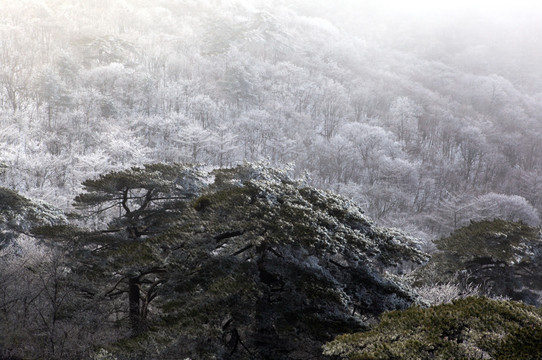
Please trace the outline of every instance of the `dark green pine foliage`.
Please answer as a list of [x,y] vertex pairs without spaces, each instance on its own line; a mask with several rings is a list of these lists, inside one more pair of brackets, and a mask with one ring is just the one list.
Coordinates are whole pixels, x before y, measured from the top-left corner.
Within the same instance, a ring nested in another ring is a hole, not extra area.
[[395,311],[384,314],[379,324],[369,331],[340,336],[324,346],[324,354],[339,356],[344,359],[382,359],[408,360],[451,359],[506,359],[513,360],[542,359],[542,312],[537,308],[518,302],[493,300],[485,298],[472,297],[429,308],[413,307],[404,311]]
[[109,224],[111,232],[125,230],[128,237],[133,239],[162,232],[169,222],[168,218],[178,212],[178,208],[183,200],[189,199],[197,193],[200,186],[195,167],[182,165],[150,164],[141,168],[137,167],[126,170],[113,172],[102,175],[97,179],[88,180],[83,183],[85,192],[76,197],[74,205],[78,208],[86,210],[91,214],[107,213],[112,219]]
[[[425,261],[428,257],[413,246],[413,240],[398,232],[375,227],[352,202],[331,193],[314,189],[292,179],[283,172],[258,165],[248,165],[205,172],[180,166],[164,172],[164,164],[103,175],[97,180],[84,183],[87,194],[77,197],[77,203],[105,208],[130,208],[123,212],[120,220],[114,219],[108,231],[83,233],[79,238],[87,244],[79,249],[81,283],[87,283],[98,301],[108,308],[108,319],[117,318],[119,326],[131,335],[108,346],[106,350],[119,359],[173,359],[194,358],[275,359],[320,358],[322,344],[339,334],[363,329],[384,311],[408,308],[415,299],[409,288],[382,271]],[[155,230],[139,237],[125,236],[120,232],[112,232],[119,222],[131,226],[149,226]],[[151,200],[145,207],[145,200],[151,188]],[[158,216],[149,217],[149,210]]]
[[496,358],[504,360],[506,359],[510,360],[514,359],[521,360],[538,360],[542,359],[542,327],[538,326],[534,326],[529,324],[514,331],[497,347]]
[[456,279],[462,282],[481,286],[483,291],[494,296],[504,296],[516,300],[520,300],[533,305],[539,305],[542,288],[542,240],[540,229],[529,226],[523,223],[510,222],[502,220],[474,222],[468,226],[458,230],[448,237],[435,242],[440,252],[434,255],[428,263],[417,271],[417,277],[420,283],[448,282]]
[[[184,210],[189,200],[197,194],[202,186],[201,175],[194,166],[171,164],[151,164],[143,166],[105,174],[94,180],[88,180],[83,183],[85,192],[76,197],[75,206],[86,211],[91,215],[102,214],[109,219],[108,228],[92,233],[80,234],[88,244],[80,249],[79,255],[87,258],[80,272],[84,274],[94,274],[93,278],[85,279],[98,290],[93,293],[109,300],[125,299],[127,316],[129,320],[132,335],[137,335],[146,328],[150,303],[156,298],[158,288],[165,280],[165,272],[163,259],[157,255],[158,249],[152,246],[151,237],[167,230]],[[123,317],[122,312],[116,314],[117,319]]]

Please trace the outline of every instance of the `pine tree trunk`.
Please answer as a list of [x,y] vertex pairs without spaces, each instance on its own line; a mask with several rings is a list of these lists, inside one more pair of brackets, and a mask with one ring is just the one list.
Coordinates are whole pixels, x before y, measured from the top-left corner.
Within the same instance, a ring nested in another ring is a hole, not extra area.
[[129,316],[130,324],[132,331],[132,335],[135,336],[139,334],[141,326],[140,307],[140,298],[139,277],[129,278]]

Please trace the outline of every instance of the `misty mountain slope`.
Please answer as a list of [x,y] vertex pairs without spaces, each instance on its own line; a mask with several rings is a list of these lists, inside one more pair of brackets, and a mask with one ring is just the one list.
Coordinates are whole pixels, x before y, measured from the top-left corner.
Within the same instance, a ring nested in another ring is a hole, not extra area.
[[[476,63],[491,56],[469,51],[493,40],[488,34],[475,27],[470,38],[455,38],[452,43],[446,42],[445,32],[406,27],[402,37],[385,40],[373,18],[360,12],[360,26],[371,31],[361,32],[315,9],[309,11],[298,3],[262,2],[121,1],[112,5],[101,1],[84,4],[27,1],[23,5],[9,3],[2,15],[2,51],[0,160],[9,166],[1,178],[3,185],[68,208],[82,181],[105,171],[153,161],[207,163],[222,167],[245,161],[267,160],[270,164],[294,163],[296,175],[308,173],[314,186],[335,190],[354,199],[376,220],[412,231],[426,237],[445,234],[479,216],[521,220],[537,226],[542,202],[540,164],[541,109],[536,87],[521,86],[524,74],[489,66],[494,72],[476,70]],[[507,69],[522,65],[521,57],[505,56]],[[518,36],[517,45],[530,43]]]

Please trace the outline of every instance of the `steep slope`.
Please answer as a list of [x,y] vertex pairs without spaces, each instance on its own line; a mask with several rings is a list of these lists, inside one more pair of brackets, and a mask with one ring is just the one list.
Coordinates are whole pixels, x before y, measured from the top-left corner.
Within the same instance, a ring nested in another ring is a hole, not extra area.
[[79,250],[87,263],[92,262],[93,284],[116,283],[140,280],[141,300],[135,303],[142,309],[139,325],[131,336],[106,347],[118,359],[178,359],[183,358],[288,359],[321,358],[321,345],[338,334],[362,329],[383,311],[407,308],[415,299],[409,288],[394,278],[386,276],[384,270],[424,261],[426,256],[414,247],[414,241],[398,232],[377,227],[351,202],[339,196],[312,188],[292,180],[283,172],[256,165],[247,165],[233,168],[215,170],[202,177],[200,196],[177,206],[177,219],[164,234],[137,240],[109,236],[99,239],[86,235],[86,249]]

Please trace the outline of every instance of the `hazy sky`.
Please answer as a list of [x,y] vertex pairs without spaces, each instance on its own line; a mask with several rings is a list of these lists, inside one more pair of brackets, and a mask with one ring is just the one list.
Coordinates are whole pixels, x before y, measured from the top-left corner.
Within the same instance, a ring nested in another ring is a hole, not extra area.
[[[355,23],[360,29],[366,29],[372,26],[367,21],[379,24],[389,24],[393,25],[399,22],[411,22],[415,24],[431,23],[439,25],[443,23],[458,23],[460,27],[462,21],[467,18],[471,21],[488,21],[506,26],[513,24],[520,26],[527,23],[534,24],[542,24],[542,0],[333,0],[297,0],[298,6],[302,7],[304,13],[331,18],[333,22],[340,26],[341,21],[347,27],[352,28]],[[365,22],[368,26],[363,26]]]
[[361,1],[349,0],[352,5],[370,6],[375,8],[392,12],[414,13],[419,14],[426,14],[438,12],[450,13],[451,12],[472,12],[491,13],[503,15],[509,15],[513,13],[531,13],[534,11],[540,12],[542,9],[542,1],[532,0],[369,0]]

